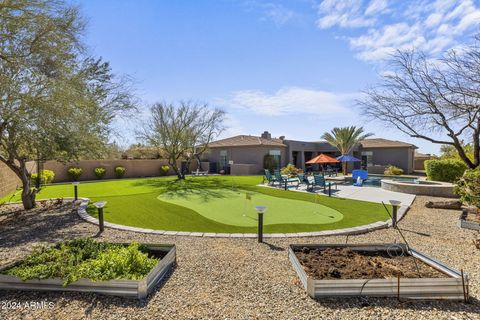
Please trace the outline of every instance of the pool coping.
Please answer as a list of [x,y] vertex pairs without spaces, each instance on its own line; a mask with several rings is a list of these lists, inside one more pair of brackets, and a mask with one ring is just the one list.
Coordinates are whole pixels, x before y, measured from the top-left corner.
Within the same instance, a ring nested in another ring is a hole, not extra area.
[[[348,228],[312,232],[288,233],[278,233],[264,234],[263,238],[292,238],[305,237],[328,236],[337,236],[362,234],[381,229],[385,229],[392,226],[392,218],[385,221],[379,221],[365,225]],[[120,230],[151,234],[174,236],[207,237],[205,238],[257,238],[257,233],[221,233],[199,232],[177,231],[160,230],[143,228],[129,226],[111,223],[109,222],[104,222],[104,226],[110,228]],[[80,203],[76,211],[80,218],[92,224],[99,225],[99,220],[89,215],[86,210],[90,200],[89,198],[78,198]],[[409,206],[401,206],[398,211],[398,217],[397,221],[401,221],[409,209]],[[74,200],[74,198],[62,198],[65,200]]]

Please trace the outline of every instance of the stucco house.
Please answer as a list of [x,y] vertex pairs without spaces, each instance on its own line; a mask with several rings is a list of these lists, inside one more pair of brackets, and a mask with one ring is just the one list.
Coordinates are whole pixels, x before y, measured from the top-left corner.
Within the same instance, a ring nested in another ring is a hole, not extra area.
[[[272,155],[280,168],[290,163],[306,170],[305,162],[321,153],[335,157],[340,155],[337,149],[324,141],[312,142],[284,139],[286,137],[273,138],[269,132],[265,131],[260,136],[240,135],[212,142],[208,151],[202,158],[210,162],[212,171],[218,172],[221,170],[234,175],[258,174],[263,170],[265,155]],[[389,165],[394,165],[403,169],[406,174],[414,171],[414,155],[416,146],[409,143],[378,138],[371,138],[363,141],[352,150],[351,154],[363,162],[349,163],[349,170],[356,168],[365,167],[372,173],[383,173],[384,168]]]

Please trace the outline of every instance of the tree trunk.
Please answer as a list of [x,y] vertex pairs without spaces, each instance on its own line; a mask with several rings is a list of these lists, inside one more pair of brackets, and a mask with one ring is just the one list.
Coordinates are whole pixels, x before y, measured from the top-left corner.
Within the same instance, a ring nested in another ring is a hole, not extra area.
[[181,172],[181,169],[179,169],[176,163],[176,161],[170,161],[169,163],[172,168],[176,174],[178,179],[181,180],[181,179],[185,179],[185,176],[183,172]]
[[342,162],[342,170],[344,175],[346,176],[347,174],[347,162]]
[[25,161],[21,159],[19,166],[11,169],[15,172],[20,179],[22,183],[22,201],[24,209],[27,210],[31,209],[35,207],[35,200],[37,189],[32,189],[31,186],[30,176],[27,170]]

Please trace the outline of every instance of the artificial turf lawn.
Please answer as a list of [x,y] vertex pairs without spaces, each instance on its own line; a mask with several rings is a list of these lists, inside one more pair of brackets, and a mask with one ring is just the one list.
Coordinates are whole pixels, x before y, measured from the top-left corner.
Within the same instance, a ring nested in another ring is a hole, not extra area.
[[[245,204],[244,193],[248,191],[256,193],[252,198],[250,208],[257,204],[255,199],[264,200],[269,208],[265,216],[265,233],[280,233],[328,230],[351,227],[388,219],[388,215],[381,204],[362,201],[321,196],[309,193],[288,191],[257,186],[263,179],[258,176],[216,176],[212,177],[191,177],[184,181],[178,181],[171,177],[136,179],[129,179],[82,183],[79,186],[79,196],[89,198],[93,201],[107,200],[107,205],[104,211],[106,221],[124,225],[163,230],[229,233],[253,233],[257,231],[255,214],[250,211],[243,217],[243,211]],[[73,196],[73,186],[68,183],[43,187],[36,199],[40,199]],[[201,207],[198,203],[185,205],[185,197],[193,197],[194,202],[200,201],[202,197],[218,194],[228,195],[228,191],[234,193],[241,193],[238,198],[232,197],[230,202],[228,197],[215,199]],[[20,201],[19,193],[12,197],[5,197],[2,201]],[[89,213],[95,216],[97,211],[90,206]],[[207,212],[210,204],[214,207],[214,212]],[[247,222],[242,222],[241,218],[252,218]],[[342,214],[344,219],[337,220]],[[333,220],[327,216],[334,216]]]

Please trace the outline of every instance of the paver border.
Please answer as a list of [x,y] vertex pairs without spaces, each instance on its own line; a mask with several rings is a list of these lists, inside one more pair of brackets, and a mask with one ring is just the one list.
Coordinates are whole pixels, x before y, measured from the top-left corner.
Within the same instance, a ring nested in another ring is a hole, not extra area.
[[[264,234],[263,238],[288,238],[307,237],[352,235],[366,233],[377,230],[392,227],[392,218],[385,221],[379,221],[365,225],[348,228],[310,232],[290,233],[280,233]],[[159,234],[175,236],[207,237],[214,238],[257,238],[257,233],[234,233],[230,234],[226,233],[213,233],[172,231],[158,230],[134,227],[106,222],[104,224],[107,228],[151,234]],[[77,198],[81,201],[76,211],[79,216],[86,221],[98,225],[99,223],[97,219],[89,215],[86,210],[90,199],[86,198]],[[409,209],[409,206],[401,206],[398,211],[398,222],[402,219]],[[67,200],[73,200],[73,198],[63,198]]]
[[[340,236],[361,234],[392,227],[392,218],[385,221],[379,221],[365,225],[347,228],[309,232],[291,233],[280,233],[264,234],[263,238],[293,238],[306,237],[329,236]],[[104,226],[110,228],[120,230],[151,234],[175,236],[205,237],[214,238],[257,238],[257,233],[231,233],[233,234],[223,233],[193,232],[177,231],[160,230],[136,227],[104,222]],[[90,198],[77,198],[80,203],[76,211],[80,218],[92,224],[98,225],[99,221],[87,213],[86,209],[90,201]],[[401,221],[411,206],[401,206],[398,210],[397,217],[397,221]],[[64,197],[63,200],[69,200],[73,202],[74,198]],[[18,204],[22,202],[8,202],[5,204]],[[44,200],[56,200],[56,197],[51,199],[41,199]]]

